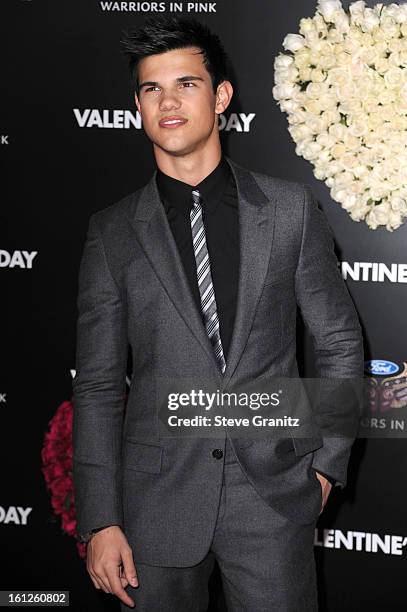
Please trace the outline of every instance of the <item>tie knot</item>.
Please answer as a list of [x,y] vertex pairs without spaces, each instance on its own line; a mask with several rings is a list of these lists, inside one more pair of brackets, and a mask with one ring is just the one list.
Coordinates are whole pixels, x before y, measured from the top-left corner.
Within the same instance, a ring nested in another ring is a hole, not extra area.
[[193,206],[196,207],[202,204],[202,197],[199,191],[195,189],[195,190],[192,191],[192,198]]

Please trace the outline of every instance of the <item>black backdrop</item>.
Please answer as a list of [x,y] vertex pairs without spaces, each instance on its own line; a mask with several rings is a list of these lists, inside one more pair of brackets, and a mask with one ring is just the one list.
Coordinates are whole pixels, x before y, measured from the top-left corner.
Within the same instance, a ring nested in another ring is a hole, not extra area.
[[[3,315],[2,351],[3,363],[0,385],[2,480],[0,499],[0,529],[2,545],[1,589],[62,589],[70,591],[72,610],[114,610],[119,606],[113,598],[94,589],[71,537],[64,535],[54,515],[41,471],[41,449],[49,421],[62,401],[71,399],[75,349],[77,273],[89,216],[146,183],[154,167],[152,149],[141,128],[120,126],[122,114],[116,112],[116,127],[107,127],[117,110],[136,115],[128,72],[118,48],[122,30],[141,23],[154,12],[153,3],[46,0],[3,0],[1,26],[3,77],[1,134],[2,182],[0,264],[2,304],[5,296],[10,307]],[[407,225],[391,233],[355,222],[329,197],[329,188],[314,178],[310,164],[295,155],[295,147],[288,134],[286,119],[272,98],[273,61],[287,32],[297,32],[299,18],[314,15],[315,0],[225,0],[199,3],[190,12],[183,1],[183,13],[207,22],[221,37],[234,65],[235,96],[224,122],[232,128],[222,130],[224,150],[239,163],[254,170],[311,184],[334,232],[339,260],[356,270],[359,262],[406,265]],[[334,490],[316,529],[315,547],[321,592],[321,610],[405,610],[405,592],[407,529],[407,495],[405,485],[406,440],[402,429],[407,416],[407,403],[391,408],[381,403],[367,406],[360,438],[353,447],[348,486],[343,492]],[[405,283],[354,279],[345,278],[365,331],[366,360],[380,359],[397,363],[389,383],[402,382],[403,363],[407,360],[405,321],[407,299]],[[223,609],[217,574],[212,577],[212,609]],[[312,355],[306,338],[304,370],[312,369]],[[393,418],[402,423],[396,440],[389,428]],[[368,543],[378,537],[383,545],[374,553]],[[384,375],[369,375],[380,391]],[[170,1],[155,3],[169,11]]]

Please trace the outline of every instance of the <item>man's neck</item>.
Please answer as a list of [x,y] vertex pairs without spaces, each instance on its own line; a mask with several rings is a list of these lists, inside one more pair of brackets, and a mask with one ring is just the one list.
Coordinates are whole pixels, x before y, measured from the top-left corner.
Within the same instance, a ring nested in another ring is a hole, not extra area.
[[198,152],[186,156],[178,157],[160,153],[155,151],[155,155],[157,166],[163,173],[176,179],[184,182],[193,186],[197,185],[207,177],[218,165],[221,159],[222,153],[220,146],[217,150],[208,154],[208,152]]

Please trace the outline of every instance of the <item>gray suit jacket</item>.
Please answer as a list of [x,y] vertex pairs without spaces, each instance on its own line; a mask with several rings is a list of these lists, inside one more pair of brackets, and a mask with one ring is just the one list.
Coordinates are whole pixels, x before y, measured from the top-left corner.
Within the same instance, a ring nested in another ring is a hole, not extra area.
[[[225,441],[206,438],[172,438],[159,436],[157,407],[154,401],[158,377],[176,378],[180,376],[196,381],[196,390],[205,379],[222,391],[233,389],[235,385],[268,375],[298,377],[295,336],[297,305],[313,339],[316,365],[321,378],[363,377],[363,348],[361,330],[355,309],[337,265],[332,234],[307,185],[271,177],[242,168],[227,158],[237,183],[241,248],[239,286],[235,325],[224,377],[220,375],[212,348],[195,305],[159,195],[154,174],[145,187],[91,216],[79,274],[76,374],[73,383],[74,396],[73,467],[78,532],[83,534],[95,528],[111,524],[120,524],[132,545],[134,560],[154,565],[190,566],[200,561],[207,553],[214,530],[222,478],[222,462],[211,454]],[[327,436],[333,415],[328,414],[312,437],[280,440],[233,439],[235,452],[253,486],[269,505],[299,525],[317,521],[321,503],[321,488],[313,467],[336,479],[338,485],[344,488],[352,439]],[[132,353],[132,379],[126,410],[124,406],[126,368],[129,345]],[[358,419],[352,409],[348,419]]]

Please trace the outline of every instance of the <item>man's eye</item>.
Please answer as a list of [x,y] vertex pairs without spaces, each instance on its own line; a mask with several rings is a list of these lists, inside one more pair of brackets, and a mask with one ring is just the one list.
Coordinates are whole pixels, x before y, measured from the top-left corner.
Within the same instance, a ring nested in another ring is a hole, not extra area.
[[191,86],[195,87],[195,83],[191,82],[183,82],[182,85],[187,86]]
[[155,90],[157,90],[160,88],[156,86],[152,86],[145,89],[146,93],[147,92]]

